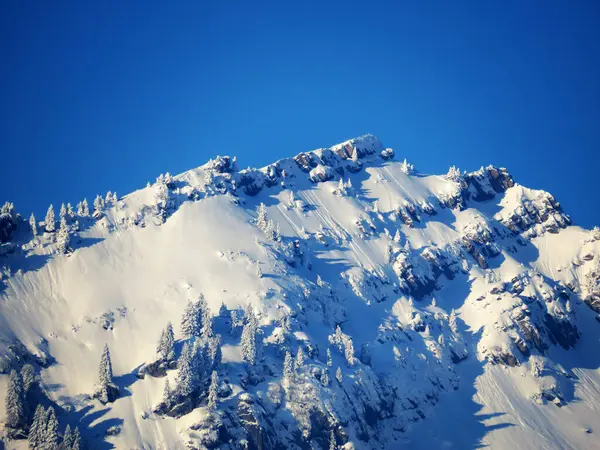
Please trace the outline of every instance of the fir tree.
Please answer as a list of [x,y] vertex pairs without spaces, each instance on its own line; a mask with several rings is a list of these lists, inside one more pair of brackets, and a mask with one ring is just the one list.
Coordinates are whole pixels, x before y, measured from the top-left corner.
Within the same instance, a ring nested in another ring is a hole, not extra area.
[[59,439],[59,435],[58,432],[59,428],[59,424],[53,407],[49,407],[46,413],[46,427],[42,446],[44,449],[53,450],[57,448]]
[[73,442],[73,434],[72,432],[69,424],[67,424],[65,431],[63,435],[62,449],[65,450],[69,450],[72,448]]
[[211,376],[211,381],[208,392],[208,402],[207,404],[209,411],[213,411],[217,408],[218,394],[218,377],[217,372],[213,369]]
[[166,377],[165,384],[163,392],[163,399],[162,401],[165,405],[167,409],[170,409],[172,405],[173,401],[172,397],[173,393],[171,389],[170,384],[168,377]]
[[343,377],[342,372],[340,367],[338,367],[336,371],[336,379],[340,385],[343,381]]
[[178,372],[176,384],[176,394],[183,397],[187,396],[194,390],[193,381],[193,347],[187,341],[183,347],[181,354],[178,361]]
[[75,213],[71,204],[72,203],[68,203],[67,206],[67,217],[69,221],[73,221],[75,218]]
[[94,215],[100,215],[104,207],[104,202],[101,196],[99,195],[97,195],[95,199],[93,204],[94,206]]
[[229,314],[228,315],[228,310],[224,302],[222,302],[219,309],[219,317],[224,318],[226,318]]
[[219,334],[208,339],[208,356],[210,360],[210,366],[212,370],[216,370],[221,363],[222,356],[221,343],[221,339]]
[[325,387],[329,386],[329,371],[326,369],[325,369],[322,374],[321,382]]
[[13,369],[10,374],[6,390],[5,402],[6,424],[9,427],[16,429],[20,429],[26,425],[26,420],[25,401],[23,387],[23,383],[20,374]]
[[46,414],[44,408],[38,403],[33,419],[33,421],[30,427],[28,435],[28,441],[30,449],[37,449],[41,447],[42,442],[46,429]]
[[76,206],[77,210],[77,215],[79,216],[83,216],[83,206],[82,202],[78,202]]
[[257,323],[254,316],[251,312],[249,318],[247,315],[247,320],[243,328],[241,339],[241,350],[243,359],[251,366],[255,366],[257,355]]
[[113,201],[113,196],[111,191],[108,191],[105,197],[105,203],[106,205],[110,205]]
[[458,329],[456,312],[453,308],[449,317],[449,326],[453,333],[458,333]]
[[329,347],[327,350],[327,366],[330,367],[332,366],[332,360],[331,351]]
[[67,209],[64,203],[62,203],[61,206],[59,213],[59,220],[66,219],[67,213]]
[[202,325],[201,330],[201,336],[206,339],[207,339],[213,336],[213,319],[207,304],[205,302],[200,306],[202,306],[201,315],[201,321]]
[[344,354],[347,362],[349,366],[353,366],[354,364],[354,349],[352,339],[348,336],[344,341]]
[[296,357],[294,364],[294,370],[297,372],[303,368],[304,364],[304,354],[302,346],[301,345],[298,349]]
[[55,217],[53,205],[51,204],[47,212],[44,225],[45,225],[45,230],[48,232],[54,232],[55,230]]
[[104,387],[112,384],[113,378],[112,364],[108,344],[105,344],[102,355],[99,368],[99,386]]
[[62,217],[60,221],[60,225],[59,230],[57,237],[57,246],[59,254],[67,254],[70,250],[70,241],[71,241],[70,237],[69,228],[66,221],[66,217]]
[[174,346],[175,342],[173,328],[171,322],[170,321],[162,332],[157,349],[157,353],[159,354],[159,358],[166,361],[170,361],[174,359],[175,355]]
[[76,427],[73,433],[73,438],[72,442],[71,450],[81,450],[82,446],[80,433],[78,427]]
[[201,295],[200,299],[195,302],[189,302],[184,311],[181,321],[181,332],[186,338],[195,337],[200,337],[201,335],[203,310],[201,301],[205,298]]
[[257,227],[264,232],[267,228],[268,223],[266,207],[264,203],[261,202],[257,210],[257,214],[256,223]]
[[284,379],[288,380],[292,380],[294,375],[293,362],[291,354],[289,351],[286,351],[283,368],[283,373]]
[[336,440],[334,431],[332,430],[331,429],[330,436],[330,441],[329,450],[336,450],[337,448]]
[[37,223],[34,214],[32,213],[29,219],[29,223],[31,231],[33,236],[37,236],[38,233],[37,228]]
[[30,364],[25,364],[21,370],[21,376],[23,383],[23,389],[24,397],[27,401],[31,392],[37,382],[34,367]]
[[87,217],[90,215],[90,212],[88,203],[86,198],[85,197],[82,203],[82,208],[83,212],[82,216]]
[[399,230],[396,230],[393,240],[395,241],[393,242],[399,243],[401,239],[401,236]]

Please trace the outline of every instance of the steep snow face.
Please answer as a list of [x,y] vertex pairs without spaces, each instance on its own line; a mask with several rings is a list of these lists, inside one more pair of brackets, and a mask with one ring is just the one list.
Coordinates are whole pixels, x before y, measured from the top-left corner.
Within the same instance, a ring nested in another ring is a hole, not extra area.
[[[490,166],[468,174],[453,169],[441,176],[419,174],[408,162],[396,162],[394,152],[370,135],[302,154],[259,169],[238,170],[234,158],[222,157],[177,176],[161,175],[154,184],[120,198],[97,199],[93,212],[66,213],[60,227],[36,222],[37,236],[9,204],[1,213],[0,346],[0,418],[14,413],[3,408],[9,373],[31,363],[39,377],[39,388],[25,399],[32,409],[38,403],[56,408],[60,435],[66,425],[77,426],[90,448],[390,448],[469,448],[487,444],[494,448],[600,448],[594,433],[600,430],[600,357],[595,349],[600,335],[600,231],[576,228],[550,194],[516,185],[506,170]],[[7,448],[24,448],[31,415],[19,429],[6,426],[1,430]],[[98,368],[105,344],[110,350],[113,378],[99,377]],[[161,334],[169,322],[173,323],[175,344],[166,344]]]

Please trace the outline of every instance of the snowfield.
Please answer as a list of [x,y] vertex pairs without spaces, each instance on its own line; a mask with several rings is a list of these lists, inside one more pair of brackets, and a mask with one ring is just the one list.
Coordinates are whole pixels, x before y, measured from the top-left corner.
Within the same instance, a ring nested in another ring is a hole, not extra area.
[[[119,449],[399,449],[464,449],[488,446],[494,449],[535,449],[600,448],[600,319],[600,231],[577,228],[550,194],[521,187],[506,170],[490,166],[468,174],[451,167],[447,175],[422,175],[369,134],[332,147],[299,154],[261,169],[238,170],[234,159],[224,156],[177,176],[161,175],[154,184],[125,196],[99,197],[89,212],[83,206],[46,221],[33,220],[37,231],[8,204],[3,207],[0,224],[0,448],[28,448],[36,406],[54,409],[58,426],[39,435],[38,448],[58,448],[68,425],[82,434],[79,448],[70,441],[62,448]],[[33,388],[19,388],[28,377],[18,375],[29,364],[37,375]],[[173,325],[174,340],[160,338],[169,321]],[[109,367],[101,357],[108,344]]]

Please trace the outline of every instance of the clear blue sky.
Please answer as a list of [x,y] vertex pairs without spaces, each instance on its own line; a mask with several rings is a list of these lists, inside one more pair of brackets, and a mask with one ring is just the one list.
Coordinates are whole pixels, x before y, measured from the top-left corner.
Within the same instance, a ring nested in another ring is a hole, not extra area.
[[326,146],[368,132],[376,134],[402,158],[406,157],[423,173],[444,173],[452,163],[470,171],[490,163],[506,166],[521,184],[551,191],[577,223],[587,227],[600,223],[598,176],[600,145],[600,2],[590,1],[433,1],[340,3],[310,2],[175,2],[129,1],[3,1],[0,6],[0,201],[11,200],[22,214],[43,214],[50,203],[73,202],[113,189],[122,194],[143,186],[162,172],[178,173],[201,164],[217,154],[237,155],[241,166],[261,166],[296,152]]

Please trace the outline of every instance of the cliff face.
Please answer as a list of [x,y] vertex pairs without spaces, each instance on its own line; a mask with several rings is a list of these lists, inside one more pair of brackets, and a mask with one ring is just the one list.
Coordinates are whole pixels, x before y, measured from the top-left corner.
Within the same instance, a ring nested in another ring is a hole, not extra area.
[[[306,152],[259,169],[238,170],[235,158],[220,157],[178,176],[161,175],[154,184],[118,199],[108,195],[90,214],[68,213],[57,231],[45,232],[46,224],[39,223],[37,237],[10,204],[0,214],[1,249],[0,372],[7,374],[31,363],[40,379],[40,392],[29,402],[55,405],[62,428],[78,426],[92,448],[356,448],[467,448],[482,444],[498,448],[554,448],[594,446],[589,430],[600,426],[596,345],[600,332],[600,233],[575,227],[552,195],[520,186],[505,169],[490,166],[468,174],[452,168],[442,176],[422,175],[373,136],[365,136],[327,148]],[[104,344],[109,345],[115,377],[98,391],[98,366]],[[175,330],[172,348],[164,334],[169,321]],[[188,324],[197,306],[197,332]],[[3,435],[19,436],[7,427]],[[3,392],[9,377],[1,376]]]

